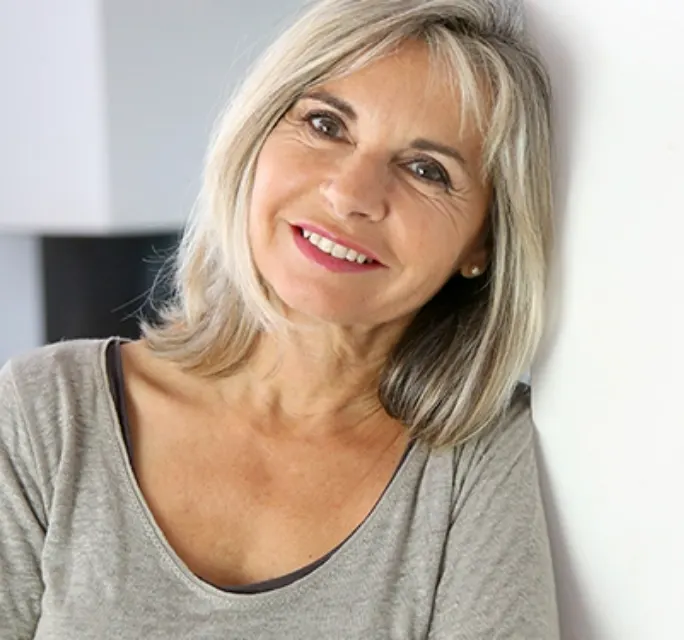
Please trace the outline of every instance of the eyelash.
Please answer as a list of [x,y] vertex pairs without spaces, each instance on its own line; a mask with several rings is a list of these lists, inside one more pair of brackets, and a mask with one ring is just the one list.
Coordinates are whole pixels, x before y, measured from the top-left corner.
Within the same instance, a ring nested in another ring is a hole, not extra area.
[[[446,170],[438,163],[432,159],[422,158],[418,158],[402,164],[412,175],[423,182],[433,185],[440,185],[447,191],[451,191],[452,187],[452,183]],[[316,119],[326,120],[341,131],[345,128],[344,124],[334,113],[323,111],[313,111],[306,114],[303,119],[314,135],[326,140],[335,141],[341,140],[341,137],[329,134],[316,127],[314,123]],[[439,175],[438,179],[427,178],[408,168],[412,165],[420,163],[428,166],[432,169],[435,169]]]
[[436,170],[439,175],[438,179],[425,178],[414,171],[411,171],[417,178],[431,184],[440,184],[446,191],[451,191],[452,187],[452,184],[447,172],[440,164],[430,159],[420,158],[419,159],[411,160],[403,165],[406,166],[417,164],[421,164],[428,165],[432,169]]
[[339,129],[344,129],[344,125],[338,117],[330,112],[320,111],[313,111],[308,113],[304,116],[304,120],[314,134],[325,139],[334,140],[338,140],[341,138],[324,133],[313,124],[316,119],[324,119]]

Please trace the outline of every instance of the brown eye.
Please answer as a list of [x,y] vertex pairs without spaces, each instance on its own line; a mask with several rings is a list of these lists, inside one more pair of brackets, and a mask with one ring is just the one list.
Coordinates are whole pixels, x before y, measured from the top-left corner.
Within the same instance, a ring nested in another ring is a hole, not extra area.
[[424,181],[440,185],[447,189],[451,187],[451,182],[447,173],[442,166],[435,162],[422,159],[407,162],[406,166],[410,171],[420,179]]
[[313,112],[306,115],[305,120],[311,129],[318,135],[326,138],[335,139],[341,139],[344,130],[344,126],[336,116],[332,114],[324,112]]

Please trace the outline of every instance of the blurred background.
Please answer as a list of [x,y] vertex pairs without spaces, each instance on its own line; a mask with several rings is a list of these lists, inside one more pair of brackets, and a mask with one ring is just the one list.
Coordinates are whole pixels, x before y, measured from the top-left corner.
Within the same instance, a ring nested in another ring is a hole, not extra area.
[[[45,343],[72,337],[137,336],[137,314],[152,312],[148,299],[158,271],[171,254],[198,191],[202,162],[212,125],[239,78],[288,17],[303,4],[300,0],[39,0],[0,0],[0,321],[0,366],[12,355]],[[167,294],[163,283],[152,294],[158,299]]]

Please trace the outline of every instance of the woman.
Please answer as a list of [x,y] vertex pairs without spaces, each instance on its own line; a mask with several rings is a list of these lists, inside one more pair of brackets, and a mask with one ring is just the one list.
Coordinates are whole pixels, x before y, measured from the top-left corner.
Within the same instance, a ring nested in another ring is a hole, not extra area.
[[521,33],[516,12],[486,0],[325,0],[311,8],[261,59],[224,114],[208,156],[203,190],[178,255],[176,297],[140,342],[82,341],[51,346],[10,362],[1,376],[0,617],[6,638],[315,638],[552,639],[558,637],[552,572],[534,455],[528,389],[516,382],[528,366],[540,335],[550,216],[548,86],[544,69]]

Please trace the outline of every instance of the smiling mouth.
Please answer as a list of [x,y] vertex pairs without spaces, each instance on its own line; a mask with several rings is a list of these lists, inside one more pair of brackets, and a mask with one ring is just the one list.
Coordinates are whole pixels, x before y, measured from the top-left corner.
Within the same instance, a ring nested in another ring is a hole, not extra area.
[[299,227],[297,229],[300,235],[312,245],[322,252],[340,260],[361,265],[368,265],[379,264],[374,260],[365,255],[343,245],[335,242],[318,234]]

